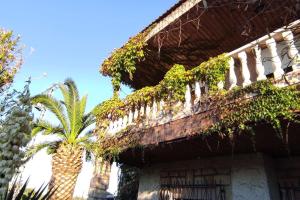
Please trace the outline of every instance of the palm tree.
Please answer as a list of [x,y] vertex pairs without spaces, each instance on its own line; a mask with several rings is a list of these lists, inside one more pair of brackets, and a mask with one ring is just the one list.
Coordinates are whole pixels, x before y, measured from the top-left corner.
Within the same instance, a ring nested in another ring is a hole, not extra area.
[[63,84],[59,84],[59,88],[63,96],[63,101],[60,101],[49,95],[43,94],[36,95],[32,99],[32,103],[35,105],[41,105],[53,114],[58,120],[60,124],[57,125],[41,119],[37,121],[33,130],[33,136],[40,132],[41,132],[45,135],[55,135],[56,140],[44,142],[37,145],[30,149],[28,154],[32,155],[42,149],[47,148],[49,153],[52,154],[52,175],[50,183],[50,187],[56,188],[56,191],[52,199],[59,200],[71,200],[74,190],[77,178],[82,166],[83,161],[82,160],[84,150],[89,151],[91,150],[92,144],[91,139],[92,133],[91,131],[87,132],[87,128],[95,122],[93,115],[90,113],[85,114],[87,95],[80,99],[77,88],[73,80],[67,79]]

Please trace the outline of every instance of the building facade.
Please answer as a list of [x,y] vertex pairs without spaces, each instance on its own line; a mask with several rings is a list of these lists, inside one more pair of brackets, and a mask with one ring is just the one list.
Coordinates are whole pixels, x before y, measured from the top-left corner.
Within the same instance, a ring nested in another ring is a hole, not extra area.
[[[296,0],[279,1],[273,0],[236,1],[216,0],[181,0],[143,31],[143,58],[135,60],[135,69],[133,75],[124,70],[120,72],[121,81],[136,89],[143,98],[125,99],[120,110],[125,114],[116,117],[113,113],[106,116],[108,120],[104,142],[106,149],[118,148],[117,162],[137,167],[141,169],[137,200],[185,200],[189,199],[230,200],[289,200],[300,199],[300,142],[298,116],[298,87],[300,80],[300,20],[300,2]],[[185,67],[184,75],[172,74],[168,72],[175,63]],[[185,83],[183,95],[172,86],[181,87]],[[101,70],[104,75],[115,76],[108,70]],[[114,63],[114,52],[107,62]],[[125,44],[120,54],[127,50]],[[221,66],[221,68],[209,67],[212,65]],[[217,60],[209,59],[217,56]]]

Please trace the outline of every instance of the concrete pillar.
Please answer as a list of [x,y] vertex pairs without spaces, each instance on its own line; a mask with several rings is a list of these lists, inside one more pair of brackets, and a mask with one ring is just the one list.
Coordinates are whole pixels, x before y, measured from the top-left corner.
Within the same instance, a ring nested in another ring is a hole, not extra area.
[[95,166],[94,175],[90,183],[90,187],[89,191],[88,200],[105,200],[109,199],[112,195],[106,191],[108,189],[110,176],[111,168],[111,163],[107,161],[100,159],[99,158],[96,162]]

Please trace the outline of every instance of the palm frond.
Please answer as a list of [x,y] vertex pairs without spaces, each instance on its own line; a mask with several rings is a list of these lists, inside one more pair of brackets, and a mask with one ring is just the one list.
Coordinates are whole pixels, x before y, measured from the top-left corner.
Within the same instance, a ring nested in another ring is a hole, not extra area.
[[79,97],[79,93],[77,87],[75,83],[72,79],[69,78],[65,80],[64,83],[68,88],[69,93],[70,97],[74,97],[75,101],[79,101],[80,100]]
[[80,102],[80,110],[81,116],[84,116],[85,111],[86,107],[87,99],[87,95],[83,96]]
[[31,101],[33,104],[37,104],[39,103],[43,105],[44,106],[56,116],[66,131],[70,129],[69,128],[64,111],[62,104],[59,101],[49,95],[41,94],[33,97],[32,97]]
[[68,137],[70,137],[72,141],[73,140],[77,137],[78,133],[82,124],[82,119],[80,105],[80,100],[78,90],[75,83],[72,79],[66,79],[63,85],[61,85],[61,90],[63,94],[65,100],[65,104],[67,111],[69,119],[70,125],[70,130],[68,133]]
[[[90,130],[81,137],[77,137],[77,138],[76,142],[79,143],[81,143],[87,141],[92,141],[90,140],[94,135],[94,134],[93,130]],[[83,133],[79,135],[81,135],[84,133],[80,132]]]
[[39,120],[38,122],[34,123],[34,127],[32,133],[33,136],[40,132],[43,132],[44,135],[57,134],[63,134],[64,136],[64,128],[60,125],[54,125],[49,122],[45,120]]
[[0,200],[48,200],[52,197],[56,190],[53,188],[49,188],[49,189],[46,194],[45,192],[46,190],[48,185],[42,185],[37,191],[33,190],[28,191],[27,187],[28,185],[28,178],[18,191],[17,186],[17,184],[16,179],[14,182],[11,188],[7,190],[3,198],[0,195]]
[[[32,158],[35,154],[42,150],[46,148],[51,149],[56,149],[62,141],[61,140],[58,140],[54,141],[50,141],[49,143],[49,141],[37,144],[32,146],[27,149],[25,153],[26,161],[27,161]],[[48,150],[47,152],[49,153]]]

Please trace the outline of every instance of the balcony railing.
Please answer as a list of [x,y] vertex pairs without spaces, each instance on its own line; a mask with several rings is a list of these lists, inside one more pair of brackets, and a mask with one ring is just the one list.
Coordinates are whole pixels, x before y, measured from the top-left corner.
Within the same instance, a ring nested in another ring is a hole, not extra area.
[[[266,35],[246,45],[227,54],[230,58],[229,64],[230,64],[228,76],[225,83],[219,83],[218,85],[219,89],[223,89],[230,90],[236,86],[240,86],[244,87],[254,82],[267,79],[269,77],[274,77],[274,79],[281,79],[287,72],[285,69],[289,68],[293,71],[300,69],[300,55],[298,50],[300,41],[298,33],[300,21],[299,19],[288,26],[277,30],[268,35]],[[110,121],[107,131],[109,135],[113,135],[129,126],[138,126],[142,128],[163,124],[194,114],[196,114],[203,111],[203,107],[198,105],[205,103],[201,101],[203,96],[207,95],[210,90],[205,82],[196,81],[194,84],[186,86],[185,98],[184,102],[177,102],[169,105],[162,99],[154,99],[149,103],[140,102],[131,109],[127,111],[127,114],[123,117],[113,121]],[[173,107],[172,111],[171,111],[165,107]]]

